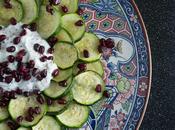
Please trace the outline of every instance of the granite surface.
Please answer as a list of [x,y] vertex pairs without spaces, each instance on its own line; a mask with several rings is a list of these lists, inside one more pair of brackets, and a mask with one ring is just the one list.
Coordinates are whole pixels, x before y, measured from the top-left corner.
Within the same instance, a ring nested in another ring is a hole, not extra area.
[[148,33],[151,45],[152,54],[153,62],[153,73],[152,88],[149,102],[146,114],[142,123],[140,130],[175,130],[175,0],[135,0],[141,13],[145,23]]

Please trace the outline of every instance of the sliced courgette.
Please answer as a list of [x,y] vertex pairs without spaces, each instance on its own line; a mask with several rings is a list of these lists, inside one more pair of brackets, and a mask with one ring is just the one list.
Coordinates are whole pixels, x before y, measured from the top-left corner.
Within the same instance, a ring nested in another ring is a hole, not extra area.
[[[41,109],[41,113],[37,115],[35,115],[34,120],[31,122],[25,121],[27,120],[22,120],[22,122],[20,122],[20,125],[26,127],[35,125],[42,117],[46,112],[47,111],[47,107],[46,103],[42,104],[38,103],[37,98],[36,100],[36,96],[33,95],[33,96],[26,97],[22,96],[17,96],[17,98],[15,99],[11,99],[9,104],[9,108],[8,109],[10,114],[14,121],[15,120],[16,122],[17,117],[22,116],[27,116],[26,113],[27,112],[29,107],[35,108],[36,107],[40,107]],[[42,97],[44,98],[43,95]]]
[[64,125],[68,127],[75,128],[81,128],[86,121],[87,121],[89,114],[90,109],[89,108],[88,106],[84,106],[76,103],[74,102],[73,102],[69,105],[68,109],[67,109],[61,114],[56,116],[59,121]]
[[7,125],[7,121],[2,121],[4,122],[0,122],[0,130],[11,130],[11,128]]
[[[55,115],[59,114],[63,112],[67,109],[67,106],[68,108],[70,103],[71,103],[73,99],[72,94],[70,91],[68,94],[58,99],[54,100],[53,99],[53,104],[49,106],[48,107],[48,113],[51,115]],[[60,104],[59,105],[58,100],[63,100],[67,103],[64,104]]]
[[53,81],[59,82],[69,78],[72,74],[73,69],[71,68],[69,68],[64,70],[60,69],[59,70],[59,75],[53,78]]
[[70,35],[65,29],[62,29],[54,36],[57,37],[57,40],[58,38],[60,42],[63,42],[72,43],[72,39]]
[[54,61],[57,65],[59,67],[63,69],[69,68],[69,67],[73,66],[73,65],[77,59],[77,51],[75,47],[73,45],[65,43],[60,42],[58,43],[54,46],[55,51],[56,50],[53,55],[54,55]]
[[4,26],[9,24],[10,22],[10,20],[12,17],[16,19],[18,23],[23,17],[23,9],[21,3],[16,0],[10,0],[10,4],[12,5],[12,8],[5,8],[4,5],[4,3],[5,5],[4,0],[0,0],[0,25],[4,25]]
[[51,81],[50,87],[45,90],[44,89],[44,94],[49,97],[52,98],[57,98],[65,94],[66,94],[69,89],[72,82],[72,75],[70,78],[66,79],[64,79],[66,80],[61,82],[66,82],[66,84],[68,85],[64,86],[59,85],[59,83],[54,81]]
[[83,64],[85,64],[86,68],[85,71],[93,71],[97,73],[101,76],[103,76],[104,71],[103,68],[102,64],[99,60],[94,62],[89,63],[81,62],[80,61],[75,63],[73,69],[73,75],[75,75],[79,74],[80,70],[78,67],[78,65]]
[[0,107],[0,121],[7,119],[9,116],[9,114],[7,108],[5,107],[1,108],[3,107]]
[[[75,100],[79,103],[85,105],[89,105],[93,104],[98,101],[98,100],[102,98],[103,94],[103,92],[105,89],[105,84],[102,78],[96,73],[92,71],[89,71],[82,73],[75,77],[72,83],[72,88],[73,96],[74,100]],[[99,85],[101,86],[101,92],[96,92],[96,86]]]
[[77,14],[67,14],[63,16],[62,15],[61,22],[61,26],[68,31],[71,35],[73,39],[73,42],[75,42],[81,39],[85,32],[85,24],[84,24],[81,26],[76,26],[75,23],[80,20],[81,20],[83,21],[81,17]]
[[20,127],[16,130],[31,130],[31,128]]
[[24,12],[24,16],[21,21],[22,22],[26,24],[28,24],[35,20],[37,18],[38,14],[38,9],[37,4],[35,0],[19,0],[21,3],[23,7]]
[[61,127],[58,123],[53,117],[49,116],[44,116],[39,122],[37,125],[32,127],[32,130],[61,130]]
[[[91,33],[85,33],[84,37],[79,41],[80,42],[75,43],[75,47],[76,47],[78,51],[78,55],[81,60],[89,62],[95,61],[99,59],[100,59],[101,55],[98,50],[99,42],[99,40],[97,36]],[[88,51],[89,54],[88,55],[90,56],[86,57],[84,56],[84,52],[85,50]]]
[[61,14],[57,11],[55,9],[53,14],[52,14],[48,12],[47,13],[46,6],[41,6],[39,17],[37,20],[38,30],[39,34],[44,38],[46,39],[52,35],[57,29],[58,27],[59,29],[60,24]]

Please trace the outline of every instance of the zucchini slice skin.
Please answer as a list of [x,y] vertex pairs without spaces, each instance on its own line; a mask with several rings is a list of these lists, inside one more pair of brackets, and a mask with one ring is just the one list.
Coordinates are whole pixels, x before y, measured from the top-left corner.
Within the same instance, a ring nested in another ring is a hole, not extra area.
[[16,130],[31,130],[31,128],[21,127],[20,127]]
[[5,108],[0,107],[0,122],[8,118],[9,116],[8,110],[5,106]]
[[54,57],[54,61],[57,65],[59,67],[62,69],[66,69],[73,66],[78,57],[77,55],[77,51],[75,47],[73,45],[66,43],[61,42],[57,43],[54,47],[54,49],[58,51],[53,51],[55,52],[53,53]]
[[[100,75],[92,71],[88,71],[83,73],[82,73],[75,77],[72,83],[72,88],[73,96],[74,100],[81,104],[86,105],[91,105],[98,101],[99,100],[103,97],[103,92],[105,89],[105,84],[103,80]],[[96,86],[99,85],[101,86],[101,92],[96,92]]]
[[[80,60],[87,62],[91,62],[96,61],[100,59],[101,55],[98,50],[98,46],[100,45],[99,40],[97,36],[91,33],[85,33],[84,37],[83,37],[79,42],[75,43],[75,47],[77,48],[78,52],[78,56]],[[85,50],[88,51],[89,55],[89,57],[84,57],[84,52]]]
[[[35,116],[33,121],[32,122],[28,122],[24,120],[20,123],[18,123],[22,126],[27,127],[32,126],[38,123],[39,120],[44,116],[47,111],[48,108],[47,107],[46,103],[42,104],[38,103],[37,98],[36,100],[36,96],[32,96],[34,95],[27,97],[21,96],[17,96],[17,98],[15,99],[11,99],[8,107],[8,110],[13,120],[16,121],[17,117],[22,116],[26,116],[26,113],[29,107],[36,108],[34,107],[39,107],[41,108],[41,112],[40,114]],[[42,96],[43,98],[45,97],[43,96]]]
[[71,128],[81,128],[86,121],[87,121],[88,117],[89,117],[90,109],[88,106],[84,106],[76,103],[77,102],[72,102],[66,110],[62,113],[56,116],[56,117],[59,121],[60,122],[64,125]]
[[39,122],[37,125],[32,127],[32,130],[61,130],[61,127],[58,123],[53,117],[49,116],[44,116]]
[[73,41],[74,43],[82,38],[85,32],[85,26],[84,22],[82,26],[76,26],[75,24],[76,22],[81,20],[82,21],[83,21],[81,17],[77,14],[71,13],[73,14],[67,14],[63,16],[62,16],[61,20],[61,24],[62,28],[63,28],[69,32],[73,39]]
[[40,34],[42,38],[46,39],[48,38],[57,31],[57,28],[59,28],[61,21],[60,23],[61,19],[61,15],[60,12],[59,12],[55,10],[54,11],[53,16],[51,13],[47,12],[46,7],[47,6],[41,6],[40,11],[40,12],[39,16],[37,20],[38,30],[37,30],[39,34]]

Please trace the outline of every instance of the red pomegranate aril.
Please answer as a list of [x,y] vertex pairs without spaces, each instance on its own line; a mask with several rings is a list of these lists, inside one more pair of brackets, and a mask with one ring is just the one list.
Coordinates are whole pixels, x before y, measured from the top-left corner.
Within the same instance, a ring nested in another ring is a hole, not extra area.
[[29,97],[30,96],[30,92],[23,92],[23,94],[25,97]]
[[37,29],[37,24],[35,23],[31,23],[30,26],[30,30],[32,31],[36,31]]
[[34,49],[37,53],[38,51],[40,46],[37,42],[35,45],[34,43]]
[[40,114],[41,112],[41,108],[39,107],[35,107],[34,110],[35,115],[36,114]]
[[108,38],[105,42],[105,46],[108,48],[113,48],[114,46],[114,41],[110,38]]
[[26,54],[26,53],[25,49],[20,50],[17,54],[18,55],[25,56]]
[[34,91],[33,89],[33,94],[37,95],[41,94],[41,91],[37,89],[35,89]]
[[1,67],[5,67],[9,65],[9,63],[10,62],[6,61],[1,63],[0,64]]
[[42,104],[44,103],[44,98],[40,95],[38,95],[37,98],[36,98],[39,103]]
[[58,86],[66,87],[67,85],[67,80],[63,80],[65,81],[62,81],[58,83],[60,85]]
[[106,90],[103,92],[103,96],[107,98],[110,98],[110,93]]
[[15,81],[18,82],[22,81],[21,80],[21,76],[19,74],[16,78],[15,76]]
[[59,99],[58,98],[57,103],[63,105],[67,103],[65,99]]
[[59,69],[55,69],[52,73],[52,76],[55,77],[59,74]]
[[89,53],[88,50],[84,50],[83,53],[84,57],[87,58],[89,57]]
[[36,76],[37,74],[38,69],[36,68],[35,67],[32,71],[32,76]]
[[10,92],[8,91],[6,91],[3,93],[3,97],[10,97]]
[[47,52],[50,54],[53,54],[54,50],[53,48],[49,48]]
[[6,76],[5,78],[5,82],[8,84],[12,82],[13,78],[12,76]]
[[99,84],[98,84],[95,89],[95,90],[97,93],[101,93],[102,91],[102,86]]
[[25,36],[27,32],[26,32],[25,28],[22,32],[21,30],[20,36]]
[[15,37],[17,38],[14,38],[13,42],[16,46],[19,42],[20,44],[21,38],[20,37]]
[[105,40],[106,39],[102,38],[98,41],[100,42],[100,46],[105,47]]
[[21,95],[22,94],[22,90],[18,88],[16,90],[16,94]]
[[11,47],[7,47],[6,50],[8,52],[15,52],[16,49],[15,46],[9,46]]
[[35,64],[35,61],[34,60],[30,60],[28,64],[29,69],[30,68],[34,68]]
[[81,63],[77,65],[78,68],[83,71],[86,70],[86,64],[85,63]]
[[83,26],[84,22],[82,20],[78,20],[75,24],[77,26]]
[[12,72],[12,70],[11,69],[7,67],[8,68],[4,68],[3,72],[6,74],[11,74]]
[[53,9],[51,5],[47,5],[46,7],[46,11],[51,14],[53,14]]
[[23,60],[23,56],[22,55],[18,55],[15,59],[16,61],[21,62]]
[[47,105],[50,105],[48,106],[52,105],[53,101],[51,99],[47,98],[46,101],[47,101]]
[[22,27],[24,29],[29,27],[29,25],[27,24],[23,24]]
[[29,115],[25,117],[25,120],[29,122],[32,122],[34,119],[34,117],[30,115]]
[[84,13],[83,9],[79,8],[77,12],[80,16],[81,15]]
[[0,95],[4,94],[3,93],[3,88],[0,87]]
[[7,125],[11,130],[16,130],[16,126],[17,127],[14,122],[10,121],[9,122],[8,120]]
[[6,35],[0,35],[0,42],[4,41],[6,39]]
[[10,94],[10,98],[12,99],[16,99],[15,91],[11,91]]
[[43,62],[47,61],[47,56],[42,56],[40,59],[41,62]]
[[49,36],[48,42],[51,47],[53,47],[58,41],[58,39],[56,37],[52,36],[50,38]]
[[17,20],[13,17],[10,19],[10,22],[12,25],[16,25],[17,24]]
[[33,117],[34,111],[32,107],[29,107],[28,109],[28,113],[31,117],[32,115]]
[[103,53],[103,48],[100,44],[98,47],[98,51],[99,53]]
[[50,56],[46,58],[49,60],[53,60],[53,56]]
[[0,102],[0,107],[6,107],[7,105],[7,104],[1,101]]
[[61,6],[62,11],[65,13],[67,13],[69,11],[67,7],[65,6]]
[[39,74],[36,76],[37,80],[42,81],[43,79],[41,75]]
[[23,80],[27,81],[31,79],[31,78],[30,74],[27,74],[23,76]]
[[41,78],[46,78],[47,76],[47,70],[45,68],[44,70],[40,72],[40,75],[43,77]]
[[8,57],[8,61],[11,63],[13,63],[15,61],[15,57],[13,55],[9,55]]
[[4,3],[4,7],[8,9],[11,9],[12,7],[13,6],[9,3]]
[[45,50],[45,47],[44,46],[40,46],[38,52],[41,54],[43,54]]
[[20,116],[16,118],[17,123],[21,123],[22,122],[24,118],[21,116]]

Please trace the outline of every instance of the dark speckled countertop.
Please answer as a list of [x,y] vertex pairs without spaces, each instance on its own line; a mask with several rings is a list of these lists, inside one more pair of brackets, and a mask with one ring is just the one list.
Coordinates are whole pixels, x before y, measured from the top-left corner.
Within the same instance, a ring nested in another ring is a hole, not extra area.
[[149,102],[146,114],[142,123],[140,130],[175,130],[175,0],[135,0],[141,13],[145,23],[148,33],[151,45],[152,54],[153,62],[153,75],[152,88]]

